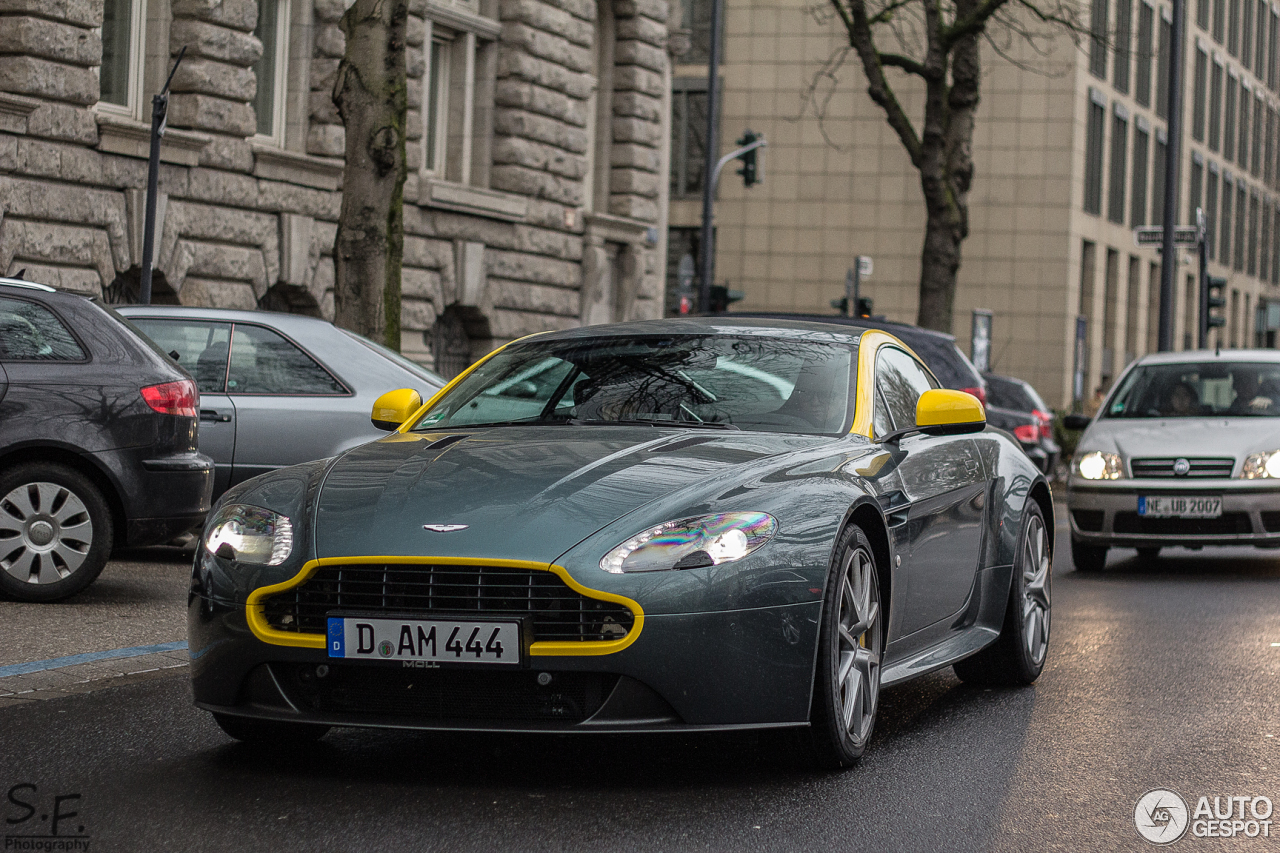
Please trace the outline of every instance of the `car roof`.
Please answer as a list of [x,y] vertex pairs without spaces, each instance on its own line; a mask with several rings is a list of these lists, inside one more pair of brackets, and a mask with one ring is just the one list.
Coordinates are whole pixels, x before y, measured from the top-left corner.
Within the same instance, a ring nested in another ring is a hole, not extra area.
[[704,316],[655,319],[594,326],[586,326],[536,334],[536,340],[569,340],[602,336],[615,337],[638,335],[673,334],[692,335],[737,334],[752,334],[835,343],[855,344],[867,329],[788,319],[741,318],[729,315]]
[[1137,363],[1141,365],[1152,364],[1170,364],[1203,362],[1207,361],[1238,362],[1280,362],[1280,350],[1262,349],[1246,349],[1206,350],[1189,350],[1177,352],[1165,352],[1151,353],[1141,357]]
[[727,312],[710,316],[717,318],[759,318],[843,326],[852,326],[868,329],[887,331],[893,334],[916,335],[939,338],[951,342],[955,341],[954,335],[906,323],[888,320],[882,317],[849,317],[842,315],[832,315],[759,311],[757,312]]
[[285,329],[312,326],[333,326],[330,322],[319,318],[284,312],[257,310],[210,308],[189,306],[153,305],[118,305],[112,307],[125,316],[134,317],[146,316],[218,320],[233,322],[246,322],[270,325]]
[[43,284],[10,277],[0,277],[0,286],[5,286],[21,288],[28,290],[34,290],[49,293],[59,292],[55,288]]

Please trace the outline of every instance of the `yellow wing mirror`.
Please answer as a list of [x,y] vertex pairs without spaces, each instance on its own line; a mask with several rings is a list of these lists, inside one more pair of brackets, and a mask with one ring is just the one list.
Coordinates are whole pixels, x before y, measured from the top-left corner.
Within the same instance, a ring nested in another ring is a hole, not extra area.
[[981,431],[986,424],[984,407],[976,397],[966,392],[948,389],[930,389],[922,394],[917,402],[916,427],[927,434],[943,435]]
[[372,424],[379,429],[391,431],[399,427],[422,406],[422,398],[415,389],[405,388],[385,393],[375,400],[370,417]]

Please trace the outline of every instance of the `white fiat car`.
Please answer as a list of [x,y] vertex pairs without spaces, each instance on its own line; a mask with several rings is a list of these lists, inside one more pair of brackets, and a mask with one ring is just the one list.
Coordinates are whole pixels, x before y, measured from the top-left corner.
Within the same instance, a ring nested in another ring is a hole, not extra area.
[[1074,566],[1081,571],[1102,570],[1109,547],[1136,547],[1140,556],[1151,558],[1164,546],[1249,545],[1280,548],[1280,350],[1231,350],[1150,354],[1136,361],[1122,374],[1092,423],[1078,414],[1067,419],[1069,429],[1088,424],[1071,465],[1068,500]]

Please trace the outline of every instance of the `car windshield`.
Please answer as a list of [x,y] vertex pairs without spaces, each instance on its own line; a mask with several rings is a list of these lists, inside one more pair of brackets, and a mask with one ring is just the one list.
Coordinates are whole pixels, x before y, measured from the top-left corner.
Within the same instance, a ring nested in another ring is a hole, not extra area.
[[1128,374],[1106,408],[1105,418],[1198,417],[1280,417],[1280,363],[1211,361],[1168,364],[1153,364],[1137,367]]
[[855,346],[755,336],[669,335],[523,342],[506,348],[479,366],[426,412],[413,428],[418,431],[505,424],[656,425],[834,435],[848,431]]

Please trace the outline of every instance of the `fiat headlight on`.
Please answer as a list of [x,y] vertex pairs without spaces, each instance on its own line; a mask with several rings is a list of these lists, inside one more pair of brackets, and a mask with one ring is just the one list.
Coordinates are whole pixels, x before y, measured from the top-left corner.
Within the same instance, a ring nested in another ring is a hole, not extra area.
[[1079,456],[1076,462],[1076,469],[1081,477],[1088,480],[1111,480],[1120,479],[1124,473],[1120,455],[1099,451],[1092,451]]
[[708,567],[741,559],[764,545],[777,531],[777,522],[770,514],[758,512],[733,512],[676,520],[652,527],[627,540],[613,549],[600,560],[600,568],[611,573],[644,572]]
[[204,546],[210,553],[242,563],[276,566],[284,562],[291,553],[293,542],[293,525],[288,517],[267,509],[248,505],[230,504],[221,508],[206,528]]
[[1280,449],[1267,452],[1251,454],[1246,457],[1239,477],[1246,479],[1280,478]]

